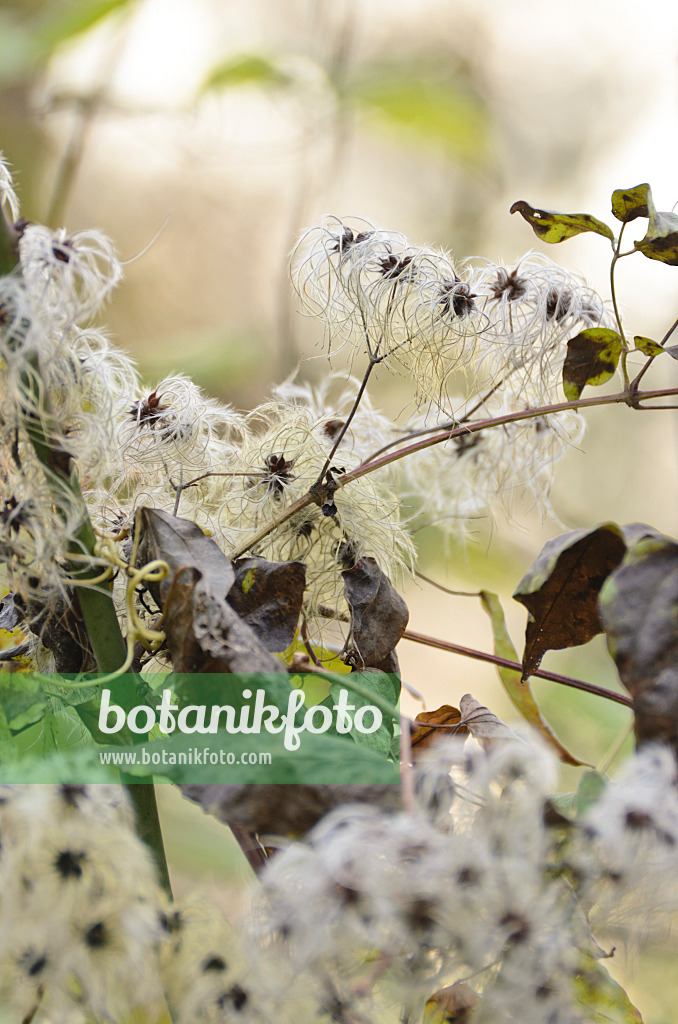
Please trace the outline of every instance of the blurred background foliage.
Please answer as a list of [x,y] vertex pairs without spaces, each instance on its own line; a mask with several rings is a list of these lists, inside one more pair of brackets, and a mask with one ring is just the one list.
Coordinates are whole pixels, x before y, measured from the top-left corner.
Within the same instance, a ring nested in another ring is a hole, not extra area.
[[[172,370],[187,373],[212,394],[247,409],[298,366],[301,378],[319,379],[326,370],[318,324],[300,316],[289,284],[287,256],[300,231],[326,212],[367,216],[420,242],[450,247],[457,259],[480,255],[510,263],[532,246],[578,271],[607,296],[609,253],[603,240],[583,235],[557,248],[544,246],[507,209],[518,198],[553,209],[590,212],[608,219],[610,191],[648,180],[665,210],[675,202],[678,8],[649,0],[641,12],[627,0],[512,0],[247,0],[20,0],[0,0],[0,147],[15,170],[24,216],[71,229],[98,226],[111,235],[127,265],[127,278],[109,310],[108,323],[118,342],[134,356],[151,385]],[[518,649],[525,613],[510,601],[511,592],[547,536],[608,520],[643,520],[676,534],[676,435],[666,413],[642,414],[616,408],[592,411],[582,453],[573,450],[559,469],[553,502],[559,521],[543,522],[527,507],[520,525],[478,523],[475,544],[443,558],[441,538],[433,527],[419,536],[423,569],[454,588],[499,590]],[[404,675],[433,708],[470,690],[499,714],[511,715],[491,668],[405,642],[400,646]],[[563,739],[580,757],[596,762],[624,727],[624,709],[540,682],[534,690]],[[620,294],[631,332],[659,338],[675,317],[675,269],[635,258],[620,265]],[[420,582],[407,587],[413,629],[489,650],[491,632],[476,600],[443,596]],[[594,642],[580,651],[550,653],[544,666],[615,688],[617,676],[601,644]],[[180,870],[220,874],[225,864],[212,835],[204,834],[200,858],[182,848],[181,825],[175,829],[176,862]],[[409,406],[407,382],[382,374],[377,382],[378,399],[394,413]],[[648,377],[658,386],[670,368],[657,364]],[[664,1011],[659,1005],[648,1018],[660,1024]],[[167,795],[168,822],[178,812]]]

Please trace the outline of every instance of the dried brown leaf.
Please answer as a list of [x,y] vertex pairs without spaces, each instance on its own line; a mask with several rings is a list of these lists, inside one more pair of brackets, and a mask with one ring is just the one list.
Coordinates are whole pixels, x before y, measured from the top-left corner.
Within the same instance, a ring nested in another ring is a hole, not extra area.
[[345,596],[351,612],[351,628],[346,654],[356,651],[359,668],[369,665],[390,673],[397,672],[397,661],[393,656],[394,649],[405,631],[409,616],[406,604],[373,558],[364,557],[357,560],[353,567],[342,572]]
[[241,618],[254,632],[269,651],[282,652],[293,643],[302,606],[305,586],[306,568],[304,564],[296,561],[275,563],[259,558],[245,558],[234,563],[235,580],[228,594],[228,602]]
[[[418,748],[418,752],[451,735],[468,735],[468,729],[461,722],[461,714],[459,710],[449,705],[444,705],[433,711],[419,713],[415,719],[415,726],[411,732],[411,745]],[[458,726],[458,728],[436,728],[436,726],[444,726],[449,727]]]
[[548,650],[580,645],[586,643],[603,630],[598,609],[598,593],[609,574],[618,566],[625,554],[626,546],[622,532],[615,523],[607,523],[593,530],[578,530],[560,536],[546,543],[537,559],[520,582],[513,596],[529,610],[523,661],[523,679],[527,678],[540,664],[543,654]]
[[477,740],[516,739],[516,734],[492,712],[469,694],[465,694],[460,700],[459,705],[461,714],[460,725],[465,726],[470,734]]

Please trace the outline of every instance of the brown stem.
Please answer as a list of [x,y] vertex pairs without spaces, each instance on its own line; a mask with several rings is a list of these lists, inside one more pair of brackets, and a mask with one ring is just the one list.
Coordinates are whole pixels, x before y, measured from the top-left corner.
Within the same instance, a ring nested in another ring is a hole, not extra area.
[[[545,416],[564,411],[615,404],[625,404],[637,409],[637,402],[655,398],[678,396],[678,387],[649,391],[634,395],[626,391],[608,396],[588,398],[570,402],[564,402],[521,411],[448,429],[434,436],[404,447],[392,453],[361,464],[354,469],[336,477],[335,482],[342,487],[363,476],[410,455],[463,434],[471,434],[497,426]],[[240,557],[281,525],[312,504],[318,504],[318,496],[309,491],[277,515],[252,535],[230,555],[234,559]]]
[[342,441],[358,408],[372,371],[382,359],[371,356],[366,370],[352,407],[335,440],[328,456],[316,482],[317,487],[321,486],[325,475],[331,464],[332,460]]
[[[474,659],[487,662],[522,673],[522,666],[518,663],[502,657],[462,646],[412,631],[406,630],[403,634],[403,638],[425,645]],[[531,675],[587,692],[594,695],[619,703],[632,709],[633,701],[625,695],[570,677],[537,669]]]
[[457,596],[480,597],[483,592],[471,592],[452,590],[440,584],[427,576],[418,570],[414,570],[416,576],[437,589],[452,596]]
[[446,430],[436,435],[406,446],[390,454],[363,464],[336,478],[339,485],[344,486],[356,479],[416,452],[465,434],[476,433],[489,428],[545,416],[560,412],[583,408],[617,404],[633,405],[635,401],[645,401],[651,398],[669,397],[678,395],[677,387],[644,392],[632,398],[627,391],[598,398],[579,399],[575,401],[565,402],[524,410],[485,420],[477,421]]
[[259,842],[256,834],[241,826],[234,824],[229,824],[230,829],[254,872],[258,876],[260,875],[267,863],[268,858],[265,851]]

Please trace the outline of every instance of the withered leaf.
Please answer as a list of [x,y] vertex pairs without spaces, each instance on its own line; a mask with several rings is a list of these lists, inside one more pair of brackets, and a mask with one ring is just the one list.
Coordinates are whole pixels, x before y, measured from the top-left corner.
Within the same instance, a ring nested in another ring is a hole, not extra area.
[[545,242],[552,243],[557,243],[585,232],[595,232],[614,242],[614,234],[608,225],[591,215],[586,213],[567,214],[532,207],[525,201],[515,201],[510,209],[510,213],[519,212],[532,227],[536,235]]
[[469,694],[465,694],[460,700],[459,706],[461,715],[460,724],[466,727],[469,733],[477,740],[516,739],[516,734],[492,712]]
[[623,562],[609,577],[600,593],[600,612],[610,651],[616,663],[620,677],[633,699],[636,718],[636,734],[639,742],[660,741],[671,745],[678,753],[678,544],[669,537],[645,536],[628,552]]
[[195,523],[172,516],[162,510],[142,508],[139,513],[142,518],[142,540],[139,550],[139,563],[161,558],[171,566],[169,576],[159,584],[154,595],[163,610],[163,626],[175,673],[243,673],[252,672],[273,673],[282,671],[280,662],[267,651],[250,627],[243,622],[225,598],[235,578],[231,563],[215,542],[206,536]]
[[281,652],[290,646],[294,639],[302,606],[305,586],[306,566],[298,561],[277,563],[254,557],[241,559],[234,563],[235,580],[228,594],[228,602],[241,618],[254,632],[269,651]]
[[598,611],[598,594],[607,577],[620,564],[626,549],[622,532],[616,524],[607,523],[592,531],[579,530],[564,534],[547,542],[537,559],[520,582],[513,596],[528,609],[528,617],[523,663],[523,679],[527,678],[539,665],[545,651],[585,644],[603,630]]
[[163,510],[143,506],[137,513],[141,518],[141,539],[137,564],[141,565],[156,559],[161,559],[168,563],[170,571],[165,579],[150,588],[159,606],[163,607],[165,598],[177,570],[183,567],[198,569],[204,586],[223,598],[231,588],[235,577],[231,562],[212,539],[206,536],[197,524],[192,521],[171,515]]
[[424,1024],[467,1024],[480,998],[476,992],[463,982],[456,982],[451,985],[441,989],[434,993],[426,1002],[424,1014]]
[[351,617],[350,635],[347,647],[356,650],[361,666],[372,666],[386,672],[394,672],[392,652],[405,631],[409,617],[406,604],[372,557],[362,557],[349,569],[342,572],[345,596],[350,609]]
[[[281,663],[269,653],[251,628],[244,623],[223,597],[217,596],[199,580],[191,584],[179,584],[168,598],[165,608],[165,628],[169,648],[173,655],[173,668],[178,672],[235,673],[276,673],[281,671]],[[178,646],[175,662],[173,646]]]
[[[419,751],[453,735],[467,735],[468,729],[461,724],[461,711],[449,705],[444,705],[433,711],[419,713],[415,719],[415,726],[411,732],[411,744],[413,748],[417,747]],[[435,726],[458,726],[458,728],[435,728]]]
[[606,328],[591,328],[583,331],[568,341],[566,354],[562,374],[564,394],[568,401],[577,401],[586,385],[599,386],[610,380],[616,370],[622,350],[622,338],[617,332]]

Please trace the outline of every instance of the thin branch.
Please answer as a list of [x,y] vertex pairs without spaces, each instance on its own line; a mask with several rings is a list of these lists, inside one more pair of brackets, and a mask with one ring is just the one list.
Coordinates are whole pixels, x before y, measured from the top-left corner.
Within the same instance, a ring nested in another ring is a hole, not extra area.
[[309,636],[306,616],[302,612],[300,630],[300,634],[305,648],[312,663],[317,667],[322,667],[321,663],[312,647]]
[[255,833],[242,826],[229,823],[229,827],[234,837],[255,874],[259,876],[267,864],[268,858]]
[[421,572],[415,569],[415,575],[437,589],[452,596],[477,597],[481,596],[481,592],[471,592],[452,590],[438,583]]
[[565,411],[616,404],[625,404],[635,408],[635,403],[653,398],[668,397],[678,395],[678,388],[674,387],[644,392],[636,396],[632,396],[626,391],[606,396],[589,398],[538,407],[470,423],[447,430],[421,441],[406,446],[389,455],[373,459],[338,477],[337,482],[341,487],[367,474],[417,452],[464,434],[475,433],[491,428],[508,424],[546,416]]
[[249,537],[246,541],[239,545],[229,556],[233,560],[239,558],[264,539],[273,531],[310,505],[316,503],[315,497],[309,492],[285,508],[266,524]]
[[[518,663],[487,652],[480,651],[411,631],[407,629],[403,634],[403,638],[428,646],[473,659],[487,662],[522,673],[522,666]],[[537,669],[531,675],[590,693],[597,696],[616,702],[633,709],[633,701],[625,695],[587,682],[570,677]]]
[[[626,391],[607,396],[587,398],[529,409],[444,430],[440,433],[397,450],[391,454],[372,458],[353,469],[336,477],[335,483],[342,487],[361,477],[417,452],[465,434],[470,434],[511,423],[537,418],[565,411],[616,404],[625,404],[636,409],[638,402],[656,398],[678,396],[678,387],[649,391],[634,395]],[[312,504],[318,504],[318,496],[309,491],[275,516],[248,538],[231,554],[232,559],[240,557],[279,527]]]
[[412,765],[413,760],[411,738],[411,729],[414,724],[409,718],[401,715],[400,722],[400,752],[401,774],[401,789],[404,809],[409,815],[414,815],[416,806]]
[[623,347],[621,361],[621,365],[625,387],[628,389],[630,384],[627,366],[627,359],[629,347],[628,343],[625,337],[623,325],[617,301],[616,293],[615,274],[616,263],[620,257],[621,244],[624,231],[626,225],[624,221],[621,226],[619,236],[615,245],[613,242],[613,255],[610,267],[610,290],[615,316],[622,342]]
[[[659,353],[650,356],[638,374],[631,383],[630,387],[634,393],[637,393],[641,381]],[[678,317],[669,328],[659,343],[663,348],[671,336],[678,327]],[[638,408],[655,408],[662,409],[675,408],[675,406],[670,406],[655,406],[647,407],[635,406]]]
[[333,458],[341,443],[356,413],[373,369],[381,361],[383,357],[378,357],[370,356],[370,360],[364,375],[352,407],[335,440],[328,456],[316,482],[316,487],[321,485],[326,473],[330,466]]
[[659,343],[663,348],[674,332],[675,332],[678,327],[678,319],[677,317],[671,326],[667,331]]

